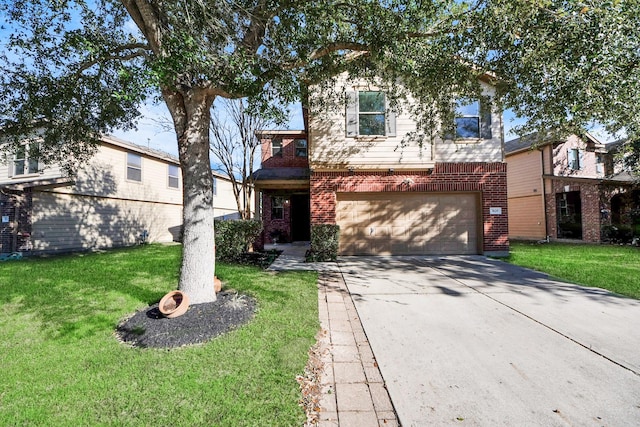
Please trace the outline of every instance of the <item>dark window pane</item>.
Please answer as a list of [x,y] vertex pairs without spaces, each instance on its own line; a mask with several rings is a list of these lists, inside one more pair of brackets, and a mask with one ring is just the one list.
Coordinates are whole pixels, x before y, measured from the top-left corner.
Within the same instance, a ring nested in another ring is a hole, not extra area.
[[28,161],[28,169],[27,173],[31,174],[38,173],[38,161],[36,157],[36,159],[30,158]]
[[359,135],[385,135],[385,114],[361,114],[359,117]]
[[480,132],[479,117],[459,117],[455,119],[456,121],[456,137],[463,138],[480,138]]
[[282,141],[280,140],[272,140],[272,156],[275,156],[282,157]]
[[140,182],[141,180],[141,169],[131,168],[133,167],[128,167],[127,170],[127,179],[132,181],[136,181]]
[[305,139],[296,139],[295,142],[295,155],[298,157],[307,157],[307,140]]
[[385,112],[385,101],[384,94],[380,92],[359,92],[359,112]]
[[23,159],[21,160],[14,160],[14,175],[21,175],[25,174],[25,160]]

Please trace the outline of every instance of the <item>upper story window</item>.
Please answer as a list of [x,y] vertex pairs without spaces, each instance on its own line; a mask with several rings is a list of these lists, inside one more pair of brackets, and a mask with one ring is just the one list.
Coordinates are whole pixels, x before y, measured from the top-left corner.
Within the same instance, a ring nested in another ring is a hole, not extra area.
[[470,103],[464,103],[458,100],[456,107],[455,114],[456,138],[470,139],[475,138],[480,138],[481,134],[480,132],[481,124],[480,108],[479,101],[473,101]]
[[379,91],[358,91],[358,92],[347,92],[346,121],[346,137],[369,136],[395,136],[395,114],[387,108],[386,97],[384,93]]
[[169,164],[168,167],[168,187],[173,188],[179,188],[179,178],[180,170],[178,166],[176,165]]
[[212,184],[213,191],[213,195],[216,196],[217,196],[217,177],[214,176],[213,179],[213,186]]
[[597,154],[596,157],[596,173],[599,174],[603,174],[604,172],[604,159],[602,154]]
[[479,100],[457,100],[455,107],[455,139],[492,139],[491,119],[492,121],[491,110],[488,108],[483,108]]
[[274,139],[271,141],[271,145],[272,157],[282,157],[282,140],[280,139]]
[[385,135],[385,97],[383,93],[371,91],[363,91],[358,93],[358,131],[359,135]]
[[127,153],[127,180],[141,182],[142,180],[142,158],[140,155],[133,153]]
[[295,149],[295,153],[296,157],[307,157],[308,155],[307,139],[295,139],[294,143]]
[[9,171],[11,176],[18,176],[31,174],[35,174],[39,172],[39,161],[38,144],[24,144],[19,147],[14,154],[11,167]]
[[574,170],[580,170],[582,166],[581,157],[581,152],[582,151],[577,148],[570,148],[568,151],[568,163],[569,169]]

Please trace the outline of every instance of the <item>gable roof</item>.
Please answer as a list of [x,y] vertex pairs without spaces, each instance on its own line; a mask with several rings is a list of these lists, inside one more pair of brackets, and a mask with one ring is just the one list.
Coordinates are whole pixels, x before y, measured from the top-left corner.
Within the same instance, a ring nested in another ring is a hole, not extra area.
[[[559,139],[549,134],[545,136],[537,132],[535,132],[519,138],[516,138],[509,141],[505,142],[505,154],[508,155],[532,149],[534,147],[538,147],[543,146],[557,142],[563,142],[567,140],[569,136],[563,139]],[[592,143],[597,148],[604,149],[605,145],[588,132],[585,132],[581,135],[576,135],[586,143]]]

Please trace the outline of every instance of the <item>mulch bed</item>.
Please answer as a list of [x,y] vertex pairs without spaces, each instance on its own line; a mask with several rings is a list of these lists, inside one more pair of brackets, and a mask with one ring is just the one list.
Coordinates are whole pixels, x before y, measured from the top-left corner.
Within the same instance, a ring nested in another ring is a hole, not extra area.
[[199,304],[190,306],[185,314],[172,319],[164,317],[156,304],[137,312],[131,317],[122,322],[116,329],[116,335],[122,341],[136,347],[163,348],[171,348],[203,343],[247,323],[253,318],[257,305],[255,299],[235,292],[224,291],[217,293],[217,300],[211,303]]

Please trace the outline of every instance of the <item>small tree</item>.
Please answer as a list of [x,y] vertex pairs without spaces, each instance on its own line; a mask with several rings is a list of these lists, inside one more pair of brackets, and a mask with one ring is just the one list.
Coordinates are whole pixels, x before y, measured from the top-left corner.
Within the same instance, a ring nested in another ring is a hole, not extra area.
[[230,177],[238,211],[242,219],[250,219],[251,215],[250,204],[253,193],[254,183],[254,168],[257,162],[256,153],[261,141],[256,137],[256,132],[272,125],[280,115],[278,109],[271,109],[267,112],[260,113],[251,109],[245,99],[234,100],[224,99],[214,105],[211,117],[211,152],[220,163],[220,169]]

